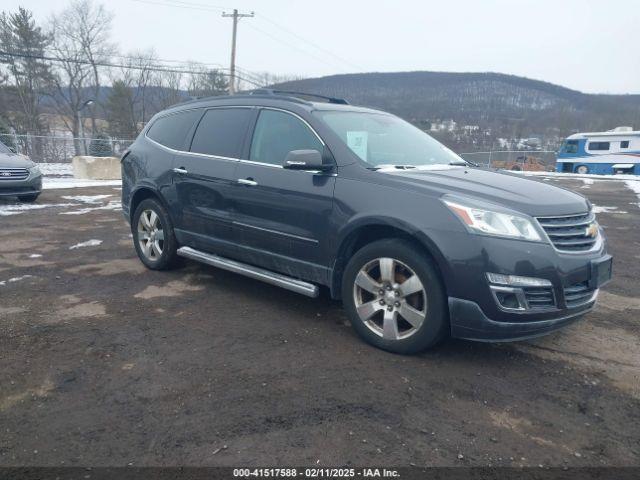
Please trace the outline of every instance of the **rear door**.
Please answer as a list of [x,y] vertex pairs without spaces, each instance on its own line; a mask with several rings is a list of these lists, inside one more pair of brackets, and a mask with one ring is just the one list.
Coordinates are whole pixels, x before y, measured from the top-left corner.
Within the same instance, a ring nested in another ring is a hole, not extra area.
[[177,227],[181,236],[181,243],[202,249],[229,255],[233,255],[235,244],[233,237],[231,195],[237,179],[236,170],[248,129],[250,119],[255,111],[252,107],[218,107],[206,110],[195,129],[187,151],[175,155],[173,172],[176,197]]
[[260,110],[253,133],[249,153],[249,161],[240,161],[236,174],[238,183],[235,190],[235,216],[234,225],[239,235],[239,254],[244,261],[301,278],[325,282],[327,271],[326,258],[327,240],[333,201],[335,175],[331,173],[319,173],[289,170],[281,168],[286,156],[291,150],[312,149],[323,152],[325,147],[322,141],[303,119],[292,113],[281,110],[264,108]]

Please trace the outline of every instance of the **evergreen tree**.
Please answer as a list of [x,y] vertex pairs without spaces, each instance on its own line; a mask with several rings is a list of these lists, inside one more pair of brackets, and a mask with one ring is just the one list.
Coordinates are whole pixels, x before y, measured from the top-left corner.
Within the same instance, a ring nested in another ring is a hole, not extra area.
[[109,136],[104,133],[98,133],[91,141],[88,148],[88,152],[89,156],[100,157],[107,157],[113,155],[111,140]]
[[4,119],[0,117],[0,142],[1,142],[8,147],[16,151],[16,145],[14,139],[13,133]]
[[133,138],[137,135],[137,127],[135,119],[135,104],[132,89],[121,80],[114,81],[109,95],[106,100],[104,107],[107,121],[109,125],[108,130],[113,137],[126,139]]
[[14,113],[12,123],[19,133],[27,133],[36,134],[41,133],[44,129],[39,117],[41,110],[41,101],[43,94],[51,83],[52,77],[50,64],[36,57],[44,56],[45,50],[50,45],[50,39],[35,22],[32,12],[20,6],[16,13],[1,12],[0,17],[0,50],[6,53],[0,53],[0,65],[5,67],[6,75],[11,82],[14,91],[19,100],[16,104],[20,106],[20,110]]

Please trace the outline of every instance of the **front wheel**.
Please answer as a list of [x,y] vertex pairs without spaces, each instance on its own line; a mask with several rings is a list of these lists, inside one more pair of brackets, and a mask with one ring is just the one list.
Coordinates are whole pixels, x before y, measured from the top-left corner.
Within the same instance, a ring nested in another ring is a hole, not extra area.
[[579,174],[588,174],[589,172],[589,168],[585,165],[581,165],[577,167],[575,171]]
[[361,249],[351,258],[344,272],[342,289],[343,301],[353,327],[366,341],[379,348],[396,353],[410,354],[420,352],[436,345],[447,336],[449,329],[448,314],[444,289],[432,259],[409,242],[397,238],[375,242]]
[[155,270],[161,270],[168,269],[175,265],[178,258],[177,253],[177,241],[173,230],[173,226],[168,214],[160,202],[155,199],[150,198],[142,201],[136,209],[131,224],[132,233],[136,251],[141,261],[149,268]]

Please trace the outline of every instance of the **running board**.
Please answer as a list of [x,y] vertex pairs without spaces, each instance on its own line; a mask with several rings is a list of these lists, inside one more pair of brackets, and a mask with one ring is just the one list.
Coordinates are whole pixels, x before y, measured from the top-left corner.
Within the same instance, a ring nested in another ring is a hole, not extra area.
[[318,297],[319,293],[319,288],[315,285],[277,273],[264,269],[246,264],[208,253],[203,252],[189,247],[182,247],[177,250],[178,255],[216,267],[236,273],[271,284],[313,298]]

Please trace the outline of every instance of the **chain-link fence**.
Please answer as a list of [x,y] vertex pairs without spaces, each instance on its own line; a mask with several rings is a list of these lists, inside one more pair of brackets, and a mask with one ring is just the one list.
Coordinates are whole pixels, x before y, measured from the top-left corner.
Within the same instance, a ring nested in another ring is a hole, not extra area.
[[91,137],[73,137],[69,135],[32,135],[0,134],[0,141],[16,152],[30,157],[36,163],[69,163],[75,155],[108,156],[120,156],[134,140],[130,139],[118,139],[103,135]]
[[519,171],[554,171],[556,164],[556,152],[552,151],[545,151],[533,150],[527,151],[520,150],[516,151],[499,151],[469,152],[460,154],[464,159],[485,167]]
[[[118,139],[103,135],[92,137],[80,138],[67,135],[28,135],[0,134],[0,141],[13,149],[17,152],[28,156],[37,163],[68,163],[78,151],[81,155],[102,156],[120,156],[134,140],[130,139]],[[463,158],[481,166],[485,167],[519,171],[554,171],[556,163],[556,151],[526,150],[512,151],[492,151],[468,152],[460,154]]]

